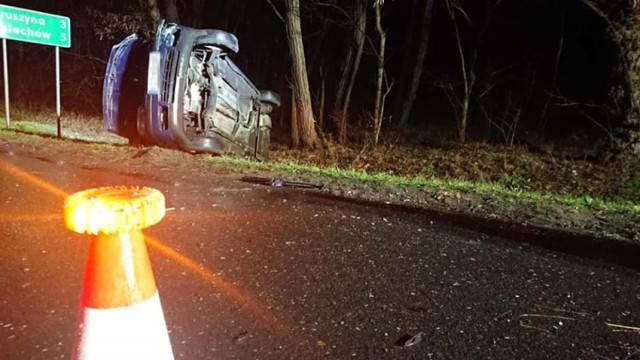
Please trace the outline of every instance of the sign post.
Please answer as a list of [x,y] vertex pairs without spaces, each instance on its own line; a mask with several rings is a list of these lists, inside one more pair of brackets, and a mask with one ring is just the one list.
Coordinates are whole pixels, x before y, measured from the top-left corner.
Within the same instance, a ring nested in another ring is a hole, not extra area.
[[8,65],[6,47],[6,39],[33,43],[52,46],[56,46],[56,101],[57,123],[57,136],[61,138],[61,131],[60,120],[61,116],[60,89],[59,47],[69,48],[71,46],[70,23],[70,19],[67,17],[30,10],[0,4],[0,38],[2,38],[3,50],[4,83],[5,95],[6,120],[7,128],[10,128],[9,98]]
[[6,38],[2,38],[3,56],[3,66],[4,72],[3,70],[4,77],[5,103],[6,125],[8,130],[10,127],[10,121],[9,98],[9,92],[8,69],[8,63],[6,47]]

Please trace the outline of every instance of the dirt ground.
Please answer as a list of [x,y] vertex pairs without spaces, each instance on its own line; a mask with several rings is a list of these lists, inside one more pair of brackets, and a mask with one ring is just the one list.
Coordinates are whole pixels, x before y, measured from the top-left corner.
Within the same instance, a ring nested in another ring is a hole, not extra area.
[[[463,215],[470,221],[493,220],[522,227],[550,229],[602,239],[640,244],[640,216],[624,214],[602,209],[596,206],[576,208],[556,202],[542,203],[510,197],[433,188],[388,184],[331,178],[308,174],[249,170],[207,161],[208,155],[195,155],[154,147],[145,151],[126,146],[111,146],[50,138],[11,131],[1,130],[0,135],[0,153],[22,155],[64,162],[74,166],[109,169],[120,173],[153,174],[159,167],[194,176],[219,176],[237,180],[244,176],[254,176],[322,184],[321,190],[309,190],[325,195],[433,211],[444,214]],[[494,181],[516,189],[570,194],[587,197],[594,196],[612,199],[622,196],[640,199],[640,194],[635,194],[640,188],[640,160],[631,158],[620,158],[600,163],[550,154],[536,154],[525,148],[505,148],[476,144],[455,148],[421,148],[394,144],[381,146],[374,150],[353,150],[335,147],[327,153],[321,151],[306,153],[275,145],[271,155],[272,159],[293,161],[310,164],[358,168],[373,172],[384,171],[400,175],[417,174],[453,179]]]

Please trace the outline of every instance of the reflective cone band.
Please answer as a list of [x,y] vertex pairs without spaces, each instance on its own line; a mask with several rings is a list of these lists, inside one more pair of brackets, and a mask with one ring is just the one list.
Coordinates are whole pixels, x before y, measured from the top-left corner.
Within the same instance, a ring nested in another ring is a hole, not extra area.
[[164,196],[158,190],[142,187],[114,187],[88,190],[71,195],[65,201],[65,218],[67,227],[74,231],[91,235],[88,258],[84,276],[77,332],[72,359],[173,359],[171,346],[143,235],[141,229],[156,224],[165,216]]

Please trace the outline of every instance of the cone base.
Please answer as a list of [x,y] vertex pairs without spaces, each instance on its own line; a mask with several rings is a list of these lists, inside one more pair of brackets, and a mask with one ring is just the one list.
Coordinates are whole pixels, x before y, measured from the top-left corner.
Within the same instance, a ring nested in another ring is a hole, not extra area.
[[174,359],[158,292],[143,302],[130,306],[105,309],[97,309],[85,307],[81,310],[78,322],[78,330],[74,347],[73,359],[84,360],[88,359],[97,360],[108,359],[131,360],[147,359],[170,360]]

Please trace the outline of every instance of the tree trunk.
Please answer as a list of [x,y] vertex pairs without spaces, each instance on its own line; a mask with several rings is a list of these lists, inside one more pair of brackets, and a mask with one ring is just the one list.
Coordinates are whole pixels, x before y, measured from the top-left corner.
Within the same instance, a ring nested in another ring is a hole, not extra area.
[[416,29],[418,6],[420,2],[419,0],[411,0],[411,5],[408,24],[404,32],[404,41],[402,55],[402,63],[398,77],[398,82],[396,94],[394,101],[395,106],[393,116],[395,120],[401,119],[405,100],[407,83],[407,79],[409,79],[411,70],[410,68],[413,55],[414,44],[416,40]]
[[468,87],[466,87],[464,96],[462,102],[461,116],[459,122],[459,126],[458,133],[459,141],[462,143],[466,142],[467,132],[468,120],[469,108],[470,92]]
[[167,22],[178,23],[180,22],[178,13],[177,4],[177,0],[164,0],[164,17]]
[[384,107],[382,89],[384,77],[385,54],[386,40],[386,34],[381,25],[381,8],[382,4],[377,0],[374,6],[375,10],[376,30],[379,36],[378,51],[378,63],[376,87],[376,92],[374,108],[374,146],[377,146],[381,129],[383,117],[383,111]]
[[453,24],[457,47],[460,60],[461,73],[463,78],[463,83],[464,89],[459,118],[457,119],[458,127],[458,137],[460,142],[465,142],[466,138],[466,130],[468,118],[468,98],[470,93],[468,76],[467,73],[467,65],[460,34],[455,15],[456,11],[458,11],[452,3],[453,0],[447,0],[447,5],[450,17]]
[[354,62],[353,60],[359,46],[359,38],[365,36],[358,34],[361,26],[360,25],[361,13],[364,12],[365,22],[366,20],[366,6],[367,0],[357,0],[353,10],[353,14],[354,16],[351,23],[352,27],[351,28],[353,33],[347,43],[346,53],[343,59],[342,66],[340,66],[341,71],[338,80],[338,84],[336,88],[336,96],[334,108],[337,111],[341,109],[344,101],[348,80],[349,79]]
[[340,112],[342,119],[340,131],[341,137],[341,143],[345,143],[347,139],[347,122],[351,95],[359,68],[363,52],[366,35],[366,24],[367,16],[366,12],[367,8],[367,0],[357,0],[356,10],[355,14],[356,18],[356,23],[354,35],[355,58],[351,68],[351,72],[342,104],[342,108]]
[[618,46],[620,67],[618,83],[613,86],[610,92],[615,105],[611,115],[622,118],[623,126],[616,131],[617,145],[622,152],[629,152],[640,155],[640,3],[635,0],[582,0],[583,4],[605,20],[608,26],[614,42]]
[[433,11],[434,0],[426,0],[426,2],[422,18],[423,24],[421,32],[421,37],[415,63],[411,77],[410,76],[411,81],[406,96],[402,99],[401,112],[399,123],[400,127],[407,127],[409,116],[416,98],[418,88],[420,84],[424,65],[424,61],[427,53],[429,38],[429,34]]
[[469,117],[469,109],[471,98],[476,80],[476,66],[482,42],[491,20],[492,16],[493,4],[492,0],[485,0],[485,17],[471,54],[467,62],[464,52],[459,29],[457,25],[455,13],[462,10],[458,8],[459,5],[454,3],[454,0],[447,0],[447,5],[451,19],[453,23],[461,65],[461,71],[463,78],[463,84],[464,88],[460,116],[458,120],[458,136],[460,142],[465,142],[467,137],[467,132]]
[[298,128],[298,119],[297,121],[298,116],[296,95],[296,91],[294,87],[292,87],[291,102],[291,146],[295,148],[299,147],[300,143],[300,138]]
[[622,137],[621,148],[622,152],[629,152],[636,155],[640,154],[640,47],[640,3],[633,1],[625,19],[621,19],[619,24],[615,24],[618,26],[616,39],[620,50],[621,60],[623,64],[622,68],[627,82],[625,94],[627,104],[624,109],[624,123],[621,132]]
[[353,41],[349,41],[348,45],[347,43],[346,53],[343,59],[342,66],[340,66],[340,74],[338,79],[338,83],[336,89],[336,95],[334,107],[334,113],[339,115],[339,111],[341,111],[345,93],[347,81],[349,77],[349,71],[351,67],[354,51]]
[[326,97],[326,71],[321,65],[319,70],[321,79],[319,99],[318,108],[318,119],[320,129],[323,129],[324,123],[324,113]]
[[333,117],[338,129],[338,141],[343,144],[347,141],[347,121],[351,94],[359,68],[366,38],[367,0],[357,0],[353,10],[354,15],[352,25],[353,32],[351,40],[347,47],[347,54],[343,61],[337,87],[335,103],[333,111]]
[[300,146],[314,148],[318,141],[318,136],[315,129],[315,121],[312,109],[312,105],[307,74],[300,18],[300,9],[299,0],[286,0],[286,26],[293,68],[293,90],[295,93],[295,98],[292,102],[296,113],[296,123],[292,123],[292,127],[296,126],[298,131]]
[[153,27],[151,27],[153,30],[159,21],[160,21],[161,17],[160,11],[157,0],[140,0],[140,4],[144,11],[146,12],[153,23]]
[[539,130],[542,135],[545,132],[547,123],[547,112],[551,102],[553,94],[557,89],[557,81],[562,53],[564,48],[565,26],[566,11],[564,8],[560,10],[561,14],[560,28],[558,49],[557,49],[552,76],[551,82],[543,106],[540,117],[540,121]]
[[236,33],[244,20],[244,18],[246,11],[248,1],[246,0],[236,0],[232,2],[240,2],[240,9],[237,13],[233,14],[236,15],[236,21],[234,26],[232,30],[231,31],[232,33]]

